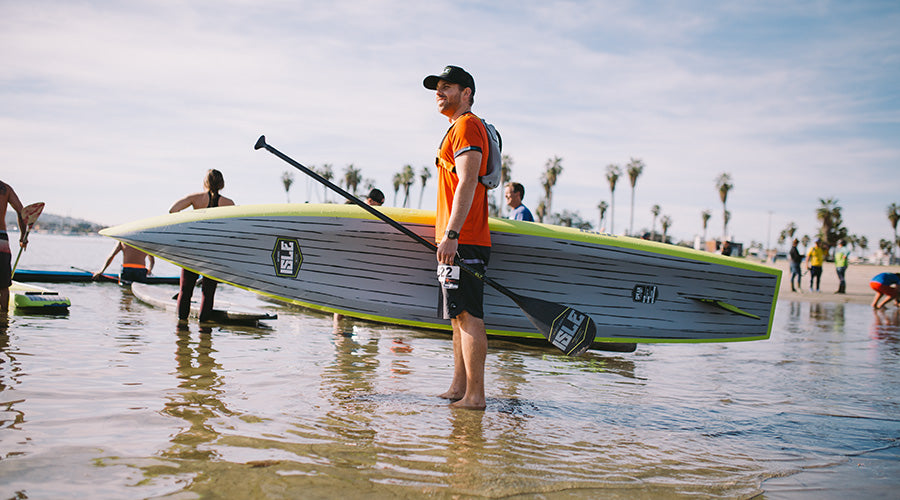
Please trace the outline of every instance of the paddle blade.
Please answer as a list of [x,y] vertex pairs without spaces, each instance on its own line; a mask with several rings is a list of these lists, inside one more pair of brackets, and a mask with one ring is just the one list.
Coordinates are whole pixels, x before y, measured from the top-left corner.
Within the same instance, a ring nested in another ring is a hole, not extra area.
[[[31,204],[23,208],[22,216],[26,224],[29,228],[36,222],[42,212],[44,206],[44,202],[40,202]],[[24,230],[24,228],[20,228],[20,230]]]
[[539,331],[547,338],[549,342],[566,354],[572,356],[580,355],[590,347],[596,335],[596,324],[588,315],[564,305],[533,298],[516,295],[513,299]]

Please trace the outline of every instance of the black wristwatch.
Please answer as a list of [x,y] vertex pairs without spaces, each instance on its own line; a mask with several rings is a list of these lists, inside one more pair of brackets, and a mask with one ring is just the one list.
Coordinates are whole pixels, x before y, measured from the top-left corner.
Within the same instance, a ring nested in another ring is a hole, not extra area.
[[445,232],[445,236],[449,239],[451,240],[455,240],[459,238],[459,233],[453,230],[448,230],[446,231]]

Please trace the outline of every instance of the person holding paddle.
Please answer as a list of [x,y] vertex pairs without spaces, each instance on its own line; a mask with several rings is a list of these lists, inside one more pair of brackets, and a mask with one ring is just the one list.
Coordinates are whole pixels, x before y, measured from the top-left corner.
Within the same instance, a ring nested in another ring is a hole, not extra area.
[[0,181],[0,312],[7,312],[9,307],[9,288],[12,284],[11,251],[8,240],[6,222],[7,205],[11,206],[16,211],[20,235],[19,246],[23,249],[27,247],[27,225],[23,213],[23,206],[16,193],[10,185]]
[[[168,213],[179,212],[189,207],[200,209],[235,205],[234,201],[220,194],[219,191],[224,188],[224,178],[222,173],[215,169],[209,169],[204,180],[204,187],[205,191],[191,194],[175,202]],[[178,314],[179,322],[186,322],[190,312],[191,299],[195,285],[199,275],[186,269],[182,269],[178,299]],[[214,297],[217,284],[215,280],[204,278],[201,283],[202,297],[199,319],[202,323],[209,320],[213,311]]]
[[436,160],[438,175],[438,194],[435,230],[439,279],[443,283],[440,289],[439,316],[451,321],[453,332],[454,371],[450,387],[441,397],[453,400],[452,407],[476,409],[485,409],[484,374],[487,346],[483,306],[484,282],[468,273],[461,273],[455,262],[456,257],[482,274],[489,262],[491,245],[488,217],[487,189],[479,181],[479,176],[486,174],[489,142],[484,123],[470,111],[474,101],[475,86],[473,77],[461,67],[447,65],[441,74],[426,77],[422,83],[427,89],[434,90],[439,112],[448,118],[451,125],[441,142]]

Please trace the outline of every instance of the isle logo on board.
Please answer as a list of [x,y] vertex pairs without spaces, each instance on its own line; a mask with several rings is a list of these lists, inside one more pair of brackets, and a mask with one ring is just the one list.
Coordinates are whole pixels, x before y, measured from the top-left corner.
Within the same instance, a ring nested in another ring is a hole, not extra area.
[[299,272],[303,259],[298,240],[293,238],[280,237],[276,239],[275,246],[272,253],[272,259],[276,276],[285,277],[296,278]]

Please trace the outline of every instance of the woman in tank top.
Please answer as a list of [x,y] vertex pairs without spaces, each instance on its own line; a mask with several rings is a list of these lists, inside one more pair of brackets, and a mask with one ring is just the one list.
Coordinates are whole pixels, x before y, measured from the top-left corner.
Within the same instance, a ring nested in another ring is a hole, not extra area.
[[[210,208],[235,205],[233,200],[220,194],[220,190],[224,188],[224,178],[221,172],[215,169],[209,169],[203,182],[205,191],[191,194],[179,200],[170,208],[169,213],[175,213],[190,207],[197,209]],[[190,311],[190,305],[194,287],[199,275],[192,271],[183,268],[180,280],[180,289],[178,297],[178,317],[180,322],[186,322]],[[214,297],[217,281],[204,277],[201,283],[202,300],[199,318],[200,322],[209,321],[213,309]]]

